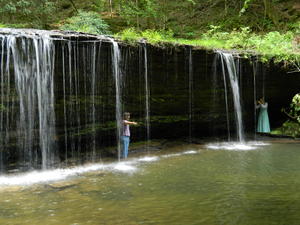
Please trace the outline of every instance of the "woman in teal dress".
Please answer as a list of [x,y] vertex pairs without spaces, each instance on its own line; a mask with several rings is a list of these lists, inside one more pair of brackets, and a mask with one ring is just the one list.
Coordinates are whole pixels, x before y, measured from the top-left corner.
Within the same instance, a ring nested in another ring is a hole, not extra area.
[[258,105],[256,105],[256,109],[260,109],[259,111],[257,127],[257,132],[262,133],[269,133],[270,131],[270,126],[268,114],[267,108],[268,110],[268,103],[263,100],[265,99],[261,98],[262,99],[258,100]]

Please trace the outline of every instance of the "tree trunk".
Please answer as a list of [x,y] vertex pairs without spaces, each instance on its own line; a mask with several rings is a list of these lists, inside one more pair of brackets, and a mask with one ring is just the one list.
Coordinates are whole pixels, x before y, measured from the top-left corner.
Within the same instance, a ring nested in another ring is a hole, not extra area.
[[278,20],[280,12],[277,10],[276,10],[275,6],[273,6],[271,1],[273,0],[265,0],[263,1],[264,3],[264,10],[265,8],[264,14],[264,18],[268,17],[268,18],[272,20],[273,24],[278,28],[279,23]]
[[109,0],[110,11],[110,15],[112,19],[113,9],[112,4],[112,0]]
[[138,5],[138,0],[136,0],[136,8],[138,11],[136,17],[136,25],[138,30],[140,26],[138,25],[140,25],[139,22],[139,17],[138,12],[139,14]]
[[69,0],[77,13],[78,13],[77,7],[76,6],[74,2],[72,1],[74,0]]

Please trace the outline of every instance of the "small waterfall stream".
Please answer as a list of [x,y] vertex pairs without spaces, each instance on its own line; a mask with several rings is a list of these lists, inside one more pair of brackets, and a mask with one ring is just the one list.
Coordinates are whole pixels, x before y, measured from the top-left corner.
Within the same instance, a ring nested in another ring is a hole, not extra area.
[[145,88],[145,115],[146,131],[147,149],[148,151],[150,138],[150,101],[149,103],[150,95],[150,90],[148,74],[148,64],[147,51],[147,47],[146,43],[143,43],[142,46],[143,46],[144,54],[144,70]]
[[120,162],[121,154],[121,147],[122,125],[123,116],[122,101],[122,86],[121,88],[122,82],[122,74],[120,70],[120,50],[117,42],[112,39],[111,38],[112,44],[112,59],[113,73],[115,81],[115,87],[116,95],[115,93],[116,99],[116,112],[117,132],[117,141],[118,155],[118,159]]
[[230,125],[229,113],[228,104],[228,100],[227,87],[226,78],[225,67],[224,62],[222,58],[222,53],[218,52],[218,55],[221,61],[222,69],[223,81],[224,85],[224,89],[225,95],[224,93],[225,99],[226,116],[227,129],[227,133],[228,139],[229,142],[231,140]]
[[192,52],[192,48],[189,48],[189,55],[188,60],[189,58],[188,67],[189,85],[189,140],[190,144],[192,142],[193,126],[193,63]]
[[254,133],[254,139],[256,139],[256,122],[257,124],[256,116],[257,118],[256,109],[256,101],[257,97],[256,88],[256,84],[257,68],[257,61],[254,61],[253,64],[253,91],[254,89],[253,93],[254,105],[253,104],[254,112],[254,117],[253,119],[254,123],[254,127],[253,125],[254,129],[253,131]]
[[[237,68],[234,59],[233,55],[229,53],[219,52],[217,53],[220,54],[221,58],[222,68],[224,83],[225,92],[228,92],[227,91],[226,82],[226,74],[228,74],[228,79],[229,79],[233,97],[234,109],[235,121],[236,125],[237,137],[239,142],[244,142],[243,122],[242,117],[242,112],[240,95],[239,80],[239,76],[237,72]],[[226,110],[228,114],[228,102],[227,97],[226,98],[225,102],[226,106]],[[226,97],[228,93],[224,93]],[[227,118],[227,123],[229,123],[228,120],[228,115]]]

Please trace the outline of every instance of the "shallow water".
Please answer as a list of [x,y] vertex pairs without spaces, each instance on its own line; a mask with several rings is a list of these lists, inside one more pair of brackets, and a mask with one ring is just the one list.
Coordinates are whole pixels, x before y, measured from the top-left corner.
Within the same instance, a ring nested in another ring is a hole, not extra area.
[[228,148],[236,144],[221,143],[214,143],[203,146],[184,146],[173,151],[163,152],[152,155],[136,157],[120,163],[112,163],[96,164],[62,170],[49,171],[45,173],[36,173],[40,179],[33,175],[34,173],[12,177],[0,177],[0,224],[60,224],[110,224],[114,225],[149,224],[173,224],[184,225],[188,224],[219,225],[274,225],[298,225],[300,220],[300,143],[277,143],[269,144],[252,142],[245,144],[250,148]]

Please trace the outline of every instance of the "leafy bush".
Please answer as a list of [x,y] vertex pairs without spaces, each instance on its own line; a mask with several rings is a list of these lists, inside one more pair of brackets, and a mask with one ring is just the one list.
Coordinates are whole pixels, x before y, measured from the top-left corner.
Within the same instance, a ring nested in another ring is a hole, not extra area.
[[299,122],[297,123],[300,123],[300,93],[299,93],[294,96],[290,105],[290,110],[289,115]]
[[300,137],[300,124],[296,122],[288,120],[289,121],[284,122],[282,126],[281,127],[276,129],[271,132],[271,134],[280,135],[290,136],[295,137]]
[[291,32],[287,32],[282,34],[278,32],[270,32],[263,35],[259,35],[251,32],[250,27],[241,27],[240,30],[234,30],[231,32],[224,32],[220,30],[220,26],[211,26],[209,31],[202,35],[202,39],[207,40],[219,40],[222,44],[222,48],[228,49],[251,50],[255,51],[262,57],[262,61],[266,61],[272,59],[278,62],[280,61],[284,61],[299,62],[300,54],[294,51],[293,50],[292,42],[296,33]]
[[80,32],[84,32],[94,34],[109,34],[109,26],[104,22],[106,21],[102,20],[98,14],[94,12],[90,12],[80,11],[77,15],[70,18],[67,21],[61,28],[63,30],[70,30]]
[[287,112],[285,109],[282,109],[282,110],[289,118],[281,127],[271,132],[274,134],[287,135],[295,137],[300,137],[300,92],[293,97],[293,98],[289,108]]
[[123,31],[118,33],[117,35],[116,33],[116,37],[118,37],[124,41],[130,42],[131,43],[137,41],[140,37],[140,33],[138,32],[133,28],[129,28],[124,30]]
[[152,30],[146,30],[140,33],[143,38],[146,38],[148,42],[153,43],[165,42],[170,41],[173,37],[173,32],[169,30],[167,31],[162,30],[158,31]]
[[116,35],[116,37],[117,37],[124,41],[131,42],[131,43],[137,41],[141,39],[146,39],[148,43],[155,44],[165,42],[172,42],[173,36],[173,32],[170,30],[165,31],[161,30],[160,31],[152,30],[138,31],[133,28],[128,28],[130,29],[126,29]]

